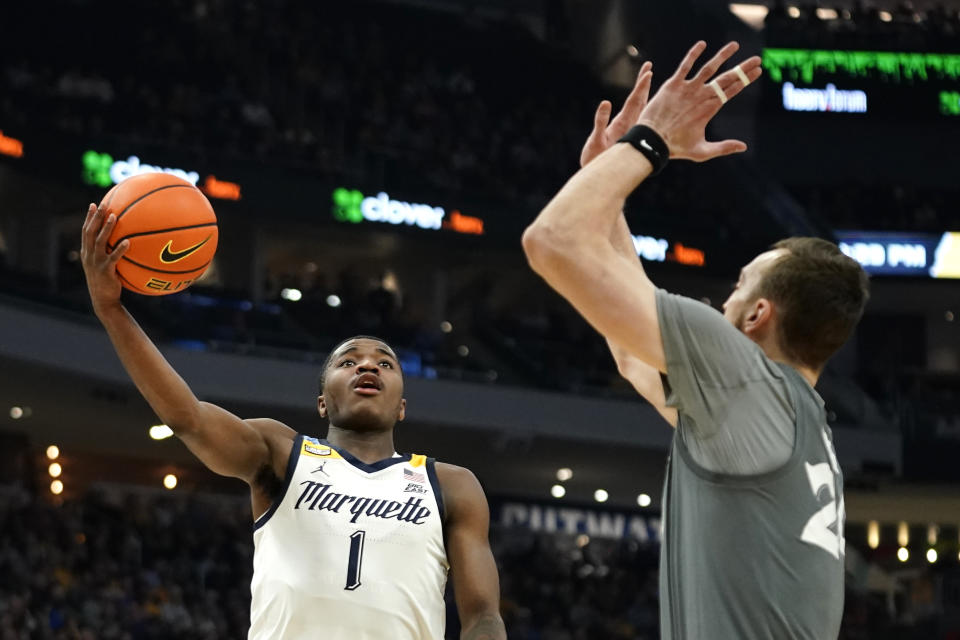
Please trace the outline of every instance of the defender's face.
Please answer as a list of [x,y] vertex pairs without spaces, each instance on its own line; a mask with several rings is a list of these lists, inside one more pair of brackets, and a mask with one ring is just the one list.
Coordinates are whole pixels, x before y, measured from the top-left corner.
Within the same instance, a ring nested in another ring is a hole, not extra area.
[[753,304],[757,298],[755,291],[769,269],[775,261],[787,253],[788,249],[775,249],[759,255],[741,270],[739,278],[731,294],[722,306],[724,317],[740,330],[744,330],[745,321],[751,310]]
[[318,408],[321,416],[330,418],[331,424],[346,428],[388,428],[404,417],[403,380],[397,357],[389,346],[377,340],[357,339],[341,345],[333,357],[327,370],[323,394],[318,400]]

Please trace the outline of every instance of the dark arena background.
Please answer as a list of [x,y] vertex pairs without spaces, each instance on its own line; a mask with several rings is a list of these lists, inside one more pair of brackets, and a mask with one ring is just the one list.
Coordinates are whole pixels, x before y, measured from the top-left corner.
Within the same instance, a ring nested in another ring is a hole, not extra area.
[[[960,146],[960,18],[957,3],[729,4],[704,0],[433,0],[333,2],[225,0],[39,0],[4,4],[0,14],[0,596],[0,639],[237,639],[248,631],[252,550],[248,489],[204,469],[158,420],[129,381],[91,310],[78,255],[85,210],[119,180],[144,171],[176,172],[204,190],[219,217],[220,245],[210,271],[187,291],[157,298],[125,293],[123,301],[198,395],[245,417],[273,416],[308,434],[324,435],[316,408],[316,377],[330,347],[349,334],[381,335],[397,347],[406,374],[407,420],[397,427],[397,450],[423,452],[474,470],[491,501],[491,540],[502,582],[502,616],[515,640],[658,639],[657,584],[661,490],[670,429],[619,375],[602,339],[528,268],[520,248],[521,231],[574,171],[598,101],[609,97],[619,107],[644,59],[655,60],[655,89],[693,41],[740,41],[745,55],[763,55],[763,79],[724,108],[707,135],[744,139],[750,152],[700,165],[676,161],[629,198],[627,214],[638,252],[655,284],[720,307],[741,266],[782,236],[813,235],[834,240],[871,273],[872,298],[855,336],[832,361],[819,383],[846,478],[846,604],[841,639],[960,639],[960,189],[955,152]],[[449,597],[447,638],[459,637],[455,605]]]

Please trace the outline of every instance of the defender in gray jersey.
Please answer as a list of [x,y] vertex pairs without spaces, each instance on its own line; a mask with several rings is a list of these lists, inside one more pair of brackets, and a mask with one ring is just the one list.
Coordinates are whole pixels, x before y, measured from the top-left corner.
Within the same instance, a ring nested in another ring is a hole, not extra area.
[[846,340],[860,318],[869,293],[864,271],[830,242],[813,238],[792,238],[779,243],[744,267],[722,315],[705,304],[657,289],[642,270],[621,211],[626,196],[673,157],[702,161],[747,149],[741,141],[706,142],[703,129],[724,103],[760,76],[760,60],[754,56],[711,80],[739,46],[731,42],[688,79],[694,63],[707,45],[695,44],[673,75],[647,105],[652,66],[645,64],[620,114],[610,123],[611,104],[602,102],[581,157],[582,167],[524,233],[523,245],[531,266],[606,338],[622,375],[675,427],[664,494],[664,528],[661,555],[661,637],[672,640],[826,639],[838,636],[843,605],[844,508],[842,479],[820,398],[813,388],[827,360]]

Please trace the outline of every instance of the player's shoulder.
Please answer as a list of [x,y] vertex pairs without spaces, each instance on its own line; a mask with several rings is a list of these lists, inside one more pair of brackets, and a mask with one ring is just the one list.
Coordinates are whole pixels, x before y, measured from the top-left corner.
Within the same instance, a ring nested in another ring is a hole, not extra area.
[[734,333],[740,333],[733,324],[725,319],[722,312],[703,299],[697,299],[681,294],[672,293],[663,289],[656,289],[656,300],[660,316],[667,319],[683,319],[688,323],[712,325],[725,331],[730,328]]
[[438,478],[441,482],[448,481],[452,483],[475,484],[479,487],[479,482],[473,472],[464,467],[448,463],[436,461],[435,468]]
[[297,437],[297,432],[287,425],[277,420],[268,418],[252,418],[243,420],[246,424],[254,429],[269,441],[280,440],[288,440],[292,442]]
[[487,511],[487,502],[482,486],[472,471],[464,467],[447,463],[437,462],[435,466],[437,478],[439,482],[447,512],[455,517],[459,514],[479,509],[480,510]]

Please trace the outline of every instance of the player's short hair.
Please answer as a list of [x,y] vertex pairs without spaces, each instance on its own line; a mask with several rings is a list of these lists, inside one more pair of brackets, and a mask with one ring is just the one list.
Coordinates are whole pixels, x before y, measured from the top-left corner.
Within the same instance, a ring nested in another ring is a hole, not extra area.
[[847,341],[861,317],[869,297],[869,279],[859,263],[841,252],[838,246],[826,240],[810,237],[792,237],[775,243],[771,249],[786,249],[788,253],[778,259],[771,265],[758,285],[756,295],[767,298],[776,304],[780,320],[780,348],[792,359],[819,372],[832,355]]
[[[322,366],[318,379],[318,394],[322,396],[326,379],[326,375],[329,367],[333,360],[334,356],[340,347],[349,342],[354,340],[363,339],[371,340],[381,342],[396,354],[396,350],[385,340],[376,336],[364,335],[356,335],[345,339],[336,344],[329,352]],[[402,375],[402,365],[397,357],[397,363]]]

